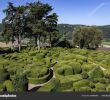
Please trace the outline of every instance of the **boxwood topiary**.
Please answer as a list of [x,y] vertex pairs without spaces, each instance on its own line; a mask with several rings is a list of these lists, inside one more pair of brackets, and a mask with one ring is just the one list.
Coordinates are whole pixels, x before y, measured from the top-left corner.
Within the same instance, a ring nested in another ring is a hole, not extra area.
[[69,75],[73,75],[73,70],[71,66],[67,66],[69,67],[65,67],[64,72],[65,77],[66,76]]
[[6,87],[6,91],[10,92],[8,91],[14,91],[14,87],[13,86],[12,81],[8,80],[6,81],[5,81],[3,85]]
[[87,71],[86,73],[85,71],[81,73],[83,79],[87,79],[89,77]]
[[94,68],[88,72],[89,77],[94,78],[98,78],[99,76],[99,78],[104,76],[103,72],[100,67],[96,67]]
[[92,64],[85,63],[81,66],[82,70],[83,71],[87,71],[87,72],[94,68],[95,66]]
[[76,62],[71,62],[67,64],[72,67],[74,71],[75,74],[80,74],[82,72],[81,65],[80,63]]
[[110,69],[108,69],[104,71],[104,75],[105,77],[110,79]]
[[80,90],[81,87],[90,87],[90,82],[87,80],[81,80],[77,82],[73,82],[73,90],[75,91]]
[[89,87],[80,87],[82,88],[77,89],[79,88],[75,89],[75,92],[91,92],[91,88]]
[[110,84],[106,87],[106,91],[109,92],[110,92]]
[[57,79],[53,79],[51,80],[45,85],[38,89],[38,92],[56,92],[60,86],[60,81]]
[[106,85],[101,83],[97,83],[96,82],[95,87],[96,92],[105,92],[106,90]]

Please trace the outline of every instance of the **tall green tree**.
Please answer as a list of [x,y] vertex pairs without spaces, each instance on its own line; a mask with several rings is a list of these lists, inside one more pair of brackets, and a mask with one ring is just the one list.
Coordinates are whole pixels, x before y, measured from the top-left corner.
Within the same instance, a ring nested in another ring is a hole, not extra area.
[[15,29],[14,25],[14,21],[16,9],[13,5],[13,3],[9,2],[8,5],[7,9],[4,10],[4,12],[6,15],[6,17],[4,18],[2,22],[3,26],[3,31],[2,35],[3,35],[6,42],[7,44],[7,42],[12,41],[12,49],[14,45],[13,43],[14,43],[15,32],[14,34]]
[[52,30],[53,30],[56,25],[57,27],[57,15],[55,13],[51,14],[49,13],[53,10],[52,7],[48,4],[44,4],[38,1],[38,2],[33,3],[29,3],[27,6],[28,10],[29,8],[29,14],[30,12],[28,19],[28,25],[32,30],[32,35],[34,36],[35,40],[35,45],[39,47],[37,48],[40,49],[40,42],[41,42],[40,40],[41,36],[45,36],[43,37],[45,38],[48,32],[52,32]]
[[78,46],[82,49],[83,48],[89,48],[87,49],[92,48],[98,48],[101,43],[102,39],[102,31],[100,30],[95,26],[85,26],[83,27],[79,27],[75,28],[75,29],[73,33],[73,45],[74,47]]

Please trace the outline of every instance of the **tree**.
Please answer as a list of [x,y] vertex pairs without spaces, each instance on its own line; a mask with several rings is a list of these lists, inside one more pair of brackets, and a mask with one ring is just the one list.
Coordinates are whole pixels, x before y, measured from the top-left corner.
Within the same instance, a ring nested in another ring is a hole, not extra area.
[[18,41],[18,47],[20,52],[21,46],[21,34],[22,36],[24,32],[25,22],[25,17],[24,13],[25,11],[25,7],[24,6],[14,7],[12,3],[9,2],[8,7],[8,8],[4,10],[4,12],[6,15],[6,16],[3,20],[3,34],[6,40],[6,42],[10,41],[11,40],[13,45],[14,42],[16,38]]
[[14,4],[10,2],[8,4],[8,8],[4,10],[4,12],[6,15],[6,16],[3,20],[2,22],[3,26],[3,31],[2,35],[3,35],[6,42],[6,43],[10,41],[11,39],[12,43],[12,49],[14,45],[13,46],[14,40],[14,35],[15,37],[14,30],[15,30],[14,25],[14,21],[16,8],[12,5]]
[[86,26],[82,27],[79,27],[75,28],[75,29],[73,33],[73,45],[74,47],[78,46],[82,49],[83,48],[91,49],[89,48],[96,48],[94,49],[98,48],[101,43],[102,39],[102,31],[100,30],[95,26]]
[[51,45],[52,39],[52,34],[58,31],[57,29],[57,25],[58,17],[56,13],[54,13],[46,17],[46,29],[49,34],[50,41],[50,45]]
[[48,32],[53,32],[54,27],[58,26],[57,25],[57,15],[55,13],[51,14],[49,13],[52,11],[52,7],[48,4],[44,4],[38,1],[38,2],[33,3],[29,3],[27,6],[29,10],[29,14],[30,13],[28,17],[28,28],[29,26],[31,30],[32,28],[32,35],[34,36],[35,40],[35,45],[39,47],[37,48],[40,49],[40,39],[42,35],[44,38],[44,42]]

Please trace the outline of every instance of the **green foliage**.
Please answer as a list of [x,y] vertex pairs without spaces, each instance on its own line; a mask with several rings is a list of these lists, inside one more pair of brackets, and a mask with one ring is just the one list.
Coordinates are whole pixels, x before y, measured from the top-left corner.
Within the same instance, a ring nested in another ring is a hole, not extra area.
[[83,79],[87,79],[89,77],[87,71],[86,73],[85,71],[81,73]]
[[2,68],[0,68],[0,83],[2,83],[6,80],[10,79],[10,75],[6,69]]
[[28,80],[25,74],[23,74],[19,75],[21,74],[17,75],[13,78],[12,83],[14,87],[14,91],[18,91],[21,92],[29,90],[28,89]]
[[110,70],[108,69],[104,71],[104,75],[105,77],[110,79]]
[[82,87],[80,88],[75,90],[75,92],[91,92],[91,88],[89,87]]
[[74,30],[73,37],[73,43],[74,47],[78,46],[82,49],[83,48],[88,48],[86,49],[92,48],[96,48],[101,44],[102,36],[102,31],[100,30],[96,27],[92,26],[93,27],[89,26],[84,26],[82,27],[78,27]]
[[73,75],[73,71],[72,67],[67,66],[67,68],[65,65],[64,74],[65,76],[69,75]]
[[50,78],[50,73],[48,73],[48,74],[44,76],[39,78],[35,78],[29,77],[28,78],[30,84],[39,84],[47,82]]
[[100,67],[96,67],[94,68],[90,71],[88,73],[89,77],[94,78],[98,78],[99,76],[99,78],[104,76],[103,72]]
[[5,81],[3,85],[5,86],[7,91],[10,92],[14,91],[14,87],[13,86],[12,81],[8,80],[6,81]]
[[82,69],[82,71],[86,71],[87,72],[91,70],[95,67],[93,64],[84,63],[81,67]]
[[53,79],[51,80],[45,85],[38,89],[38,92],[56,92],[60,86],[60,81],[56,79]]
[[109,92],[110,92],[110,83],[108,86],[107,84],[106,91]]
[[96,92],[105,92],[106,90],[106,85],[101,83],[97,83],[96,82],[95,87]]
[[81,87],[90,87],[90,82],[87,80],[80,80],[82,81],[74,82],[73,85],[73,91],[80,91]]
[[76,62],[71,62],[67,65],[70,65],[72,67],[75,74],[80,74],[82,72],[81,65],[80,63]]

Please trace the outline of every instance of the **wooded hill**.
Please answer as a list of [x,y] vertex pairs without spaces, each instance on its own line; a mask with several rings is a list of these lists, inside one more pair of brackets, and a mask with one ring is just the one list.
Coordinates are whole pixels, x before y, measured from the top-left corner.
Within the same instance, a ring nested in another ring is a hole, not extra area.
[[[85,26],[83,25],[77,25],[63,24],[59,24],[58,27],[59,32],[62,36],[62,34],[66,36],[67,36],[67,37],[70,41],[72,37],[72,33],[75,27],[81,26]],[[103,31],[103,35],[104,39],[110,39],[110,25],[105,25],[107,26],[99,26],[97,27]],[[2,24],[0,24],[0,33],[2,30]]]
[[[73,31],[75,27],[82,26],[86,26],[84,25],[77,25],[63,24],[59,24],[58,27],[59,32],[66,36],[69,40],[71,40]],[[103,31],[103,35],[104,39],[110,39],[110,25],[105,25],[107,26],[96,26]]]

